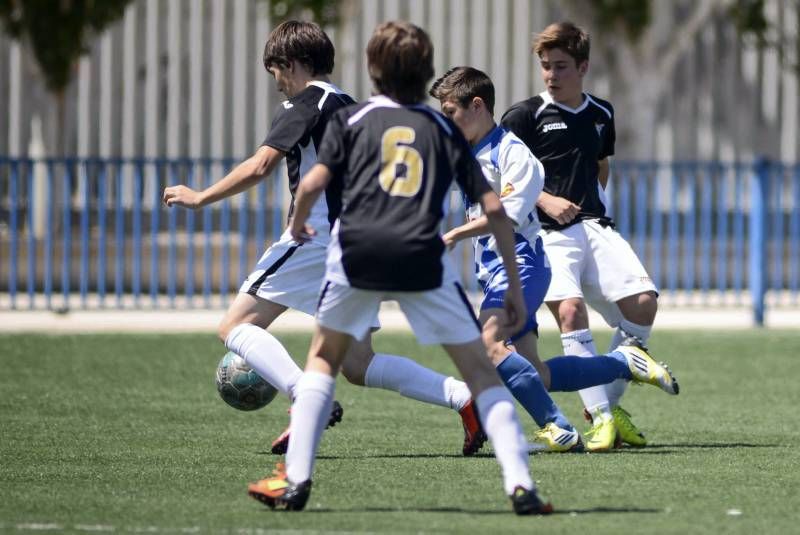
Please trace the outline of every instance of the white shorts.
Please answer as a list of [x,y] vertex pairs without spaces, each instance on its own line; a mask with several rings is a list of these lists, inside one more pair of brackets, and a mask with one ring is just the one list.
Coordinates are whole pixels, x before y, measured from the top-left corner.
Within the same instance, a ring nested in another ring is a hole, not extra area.
[[397,301],[419,342],[423,344],[464,344],[480,338],[480,325],[464,291],[458,282],[445,282],[439,289],[417,292],[388,292],[358,289],[328,281],[323,285],[316,317],[318,324],[332,330],[348,334],[359,340],[363,340],[376,320],[381,302],[390,300]]
[[288,231],[281,236],[280,240],[271,245],[257,263],[255,268],[245,280],[240,289],[240,293],[247,293],[311,315],[315,313],[321,286],[325,273],[326,247],[320,243],[309,242],[302,245],[293,240]]
[[632,248],[617,231],[610,227],[600,225],[596,220],[586,220],[559,231],[543,231],[541,235],[546,253],[552,269],[552,279],[544,301],[559,301],[569,298],[582,298],[600,313],[610,325],[617,326],[622,317],[615,303],[625,297],[650,291],[657,292],[655,285]]

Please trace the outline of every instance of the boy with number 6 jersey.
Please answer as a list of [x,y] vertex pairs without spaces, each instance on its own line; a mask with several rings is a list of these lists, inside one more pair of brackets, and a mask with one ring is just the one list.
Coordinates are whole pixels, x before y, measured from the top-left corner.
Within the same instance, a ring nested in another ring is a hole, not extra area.
[[250,485],[250,495],[271,507],[302,510],[309,496],[315,456],[333,398],[335,379],[350,343],[366,337],[383,300],[397,300],[421,343],[441,344],[453,360],[472,392],[486,432],[502,469],[504,488],[517,514],[547,514],[553,509],[539,498],[529,472],[527,448],[511,395],[502,385],[488,358],[480,334],[480,327],[449,260],[439,229],[453,179],[471,202],[481,202],[508,274],[508,285],[502,314],[498,314],[498,331],[512,333],[522,328],[526,315],[514,255],[513,230],[497,196],[486,183],[468,145],[453,123],[422,103],[433,69],[433,48],[428,36],[422,29],[405,22],[385,22],[376,28],[367,46],[368,67],[377,95],[365,103],[336,112],[329,124],[315,165],[303,178],[298,189],[295,214],[289,229],[300,243],[311,239],[317,231],[306,223],[313,204],[332,182],[342,187],[342,212],[332,231],[325,278],[317,310],[317,328],[292,410],[291,433],[285,471],[280,466],[277,475]]

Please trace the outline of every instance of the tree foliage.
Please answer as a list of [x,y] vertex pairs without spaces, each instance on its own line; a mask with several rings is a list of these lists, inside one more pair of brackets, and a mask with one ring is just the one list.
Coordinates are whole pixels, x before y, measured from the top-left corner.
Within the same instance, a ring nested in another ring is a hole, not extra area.
[[598,28],[604,32],[616,31],[618,27],[622,27],[631,41],[636,41],[650,24],[652,20],[651,0],[597,0],[593,2]]
[[312,20],[323,26],[336,25],[339,20],[339,6],[341,2],[334,0],[269,0],[270,9],[273,20],[280,21],[296,18],[304,20]]
[[29,47],[39,66],[47,86],[52,91],[58,94],[62,93],[71,80],[73,68],[79,57],[88,51],[91,39],[124,14],[125,9],[130,0],[0,0],[0,18],[7,33],[14,38],[19,39]]

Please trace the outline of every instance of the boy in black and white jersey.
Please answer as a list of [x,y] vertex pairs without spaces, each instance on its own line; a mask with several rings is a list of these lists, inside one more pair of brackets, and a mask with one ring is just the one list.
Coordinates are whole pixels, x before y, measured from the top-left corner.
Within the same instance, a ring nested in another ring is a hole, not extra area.
[[[203,191],[196,191],[184,185],[167,187],[162,197],[168,206],[199,208],[248,189],[272,174],[281,159],[286,158],[291,192],[293,199],[300,179],[315,163],[325,128],[334,111],[355,102],[327,79],[334,65],[334,48],[327,36],[315,23],[288,21],[278,26],[269,36],[264,51],[264,66],[274,76],[279,90],[289,98],[280,105],[265,140],[252,157],[238,165],[226,176]],[[219,336],[227,348],[243,357],[258,374],[291,399],[302,372],[279,341],[265,330],[289,307],[312,315],[316,309],[319,288],[325,273],[326,248],[330,239],[330,229],[341,208],[340,182],[333,182],[312,208],[309,220],[317,230],[316,238],[304,244],[295,241],[288,232],[268,248],[244,283],[219,326]],[[466,432],[462,451],[466,455],[474,453],[485,441],[467,387],[463,382],[428,369],[405,357],[374,353],[369,339],[353,346],[344,365],[344,374],[352,383],[397,391],[408,397],[458,410]],[[288,429],[272,443],[272,453],[285,453],[290,436]],[[342,408],[335,403],[330,416],[331,425],[341,418]]]
[[468,383],[503,472],[504,486],[517,514],[549,514],[551,506],[540,501],[528,469],[527,448],[511,397],[495,373],[480,336],[480,327],[449,260],[439,231],[445,203],[454,178],[469,200],[482,202],[507,270],[509,284],[501,330],[516,333],[525,323],[525,308],[514,258],[513,230],[498,198],[484,179],[466,141],[453,123],[421,102],[433,73],[431,41],[422,29],[405,22],[389,22],[378,25],[367,46],[369,72],[378,94],[362,104],[341,110],[330,121],[319,153],[318,162],[299,184],[295,216],[289,230],[297,241],[312,240],[318,231],[307,223],[312,206],[331,181],[342,181],[342,212],[332,231],[325,278],[317,311],[317,328],[292,410],[291,434],[285,472],[250,485],[249,494],[272,507],[301,510],[309,497],[315,455],[333,397],[335,378],[350,342],[366,337],[383,300],[397,300],[421,343],[441,343]]
[[[537,203],[545,250],[552,266],[552,279],[545,301],[559,323],[564,353],[585,356],[597,355],[589,325],[585,301],[590,303],[616,331],[611,343],[612,349],[630,335],[644,345],[649,337],[657,308],[657,291],[647,272],[630,246],[615,230],[606,210],[600,187],[605,187],[609,172],[608,158],[614,153],[615,134],[613,109],[609,103],[584,92],[582,82],[588,68],[590,44],[588,35],[572,23],[560,22],[549,26],[534,39],[534,51],[539,57],[546,91],[511,107],[502,118],[502,124],[524,141],[545,167],[545,185]],[[628,383],[618,380],[608,385],[581,390],[581,398],[593,421],[590,440],[585,444],[589,450],[604,450],[613,446],[616,438],[635,446],[644,446],[647,441],[618,403]]]

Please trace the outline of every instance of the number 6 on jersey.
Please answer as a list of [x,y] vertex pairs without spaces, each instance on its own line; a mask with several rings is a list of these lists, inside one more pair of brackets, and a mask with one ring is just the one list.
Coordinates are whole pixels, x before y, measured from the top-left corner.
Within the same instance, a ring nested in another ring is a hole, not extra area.
[[381,142],[381,169],[379,180],[382,189],[393,196],[412,197],[418,193],[422,183],[423,161],[419,152],[409,145],[415,141],[415,130],[409,127],[400,126],[390,128],[384,132]]

